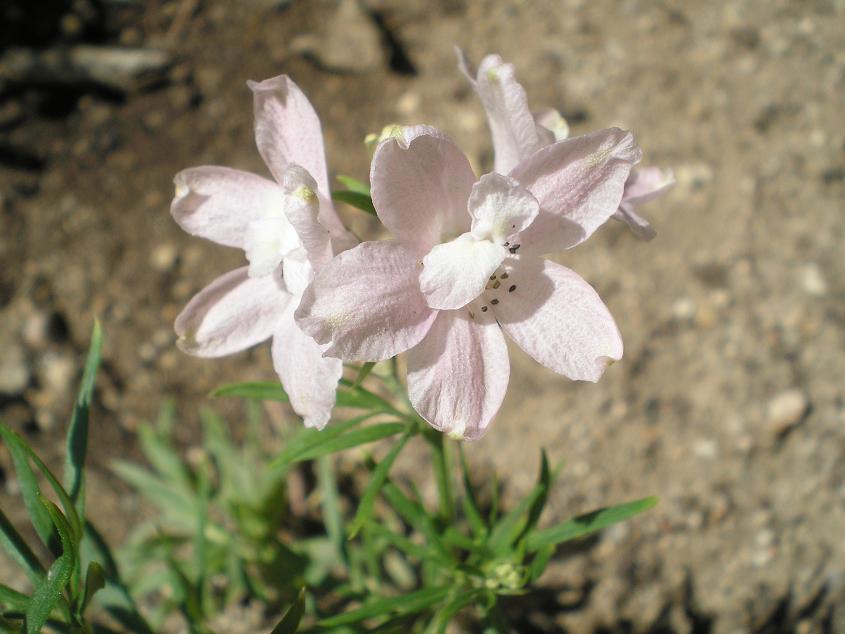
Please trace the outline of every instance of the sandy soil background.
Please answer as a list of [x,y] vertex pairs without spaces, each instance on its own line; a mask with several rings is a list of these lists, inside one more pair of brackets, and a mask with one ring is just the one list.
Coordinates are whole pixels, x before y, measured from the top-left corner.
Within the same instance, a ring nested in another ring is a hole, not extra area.
[[[468,449],[481,474],[499,471],[513,494],[530,488],[541,446],[567,466],[551,501],[550,519],[653,493],[662,497],[658,509],[558,558],[524,611],[537,632],[845,632],[845,259],[842,244],[845,233],[845,5],[842,1],[767,2],[423,0],[309,1],[81,1],[34,4],[13,0],[5,5],[0,40],[0,418],[24,431],[49,458],[59,461],[63,427],[93,316],[101,316],[107,337],[93,442],[92,489],[115,520],[107,532],[118,541],[140,508],[107,470],[112,456],[138,456],[132,429],[155,414],[165,396],[176,396],[182,413],[181,441],[192,444],[198,410],[208,390],[227,381],[273,377],[266,346],[218,362],[190,359],[175,349],[171,322],[192,294],[243,257],[182,233],[168,215],[172,174],[189,165],[220,164],[265,173],[253,143],[251,98],[244,81],[288,73],[305,90],[323,120],[331,171],[366,178],[368,161],[361,139],[389,122],[434,124],[455,137],[480,170],[491,168],[492,154],[483,111],[456,68],[452,45],[461,44],[475,61],[491,51],[514,63],[534,107],[555,106],[568,118],[575,134],[615,124],[635,131],[648,163],[673,167],[679,183],[669,194],[645,209],[659,236],[643,244],[615,222],[561,259],[595,285],[619,322],[627,352],[598,385],[574,384],[541,368],[513,347],[512,385],[500,415],[485,438]],[[76,71],[21,70],[20,47],[42,54],[57,47],[78,44],[154,49],[144,73]],[[358,212],[343,210],[358,235],[377,236],[379,226]],[[5,454],[2,505],[17,513]]]

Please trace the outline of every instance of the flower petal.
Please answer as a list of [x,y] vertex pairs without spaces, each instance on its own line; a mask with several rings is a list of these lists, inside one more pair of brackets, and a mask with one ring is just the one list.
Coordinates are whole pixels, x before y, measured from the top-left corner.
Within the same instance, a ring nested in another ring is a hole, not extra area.
[[545,132],[546,142],[544,146],[556,141],[564,140],[569,137],[569,126],[567,120],[555,109],[551,108],[547,108],[534,113],[535,121],[539,128],[538,132],[542,137]]
[[273,337],[272,350],[273,365],[289,398],[294,411],[304,419],[305,426],[320,429],[324,428],[331,416],[331,411],[335,404],[337,385],[343,371],[341,359],[322,357],[325,347],[318,344],[310,337],[301,331],[294,321],[295,302],[291,302],[281,318]]
[[177,345],[186,353],[202,357],[218,357],[241,351],[267,339],[273,334],[281,316],[291,299],[282,282],[273,275],[254,278],[248,276],[247,267],[242,267],[221,276],[193,297],[176,319],[175,331],[179,338]]
[[440,131],[428,126],[414,126],[400,129],[397,134],[381,142],[375,152],[371,169],[371,186],[374,205],[381,220],[397,240],[406,244],[422,255],[442,240],[443,236],[455,237],[469,229],[470,219],[467,209],[467,202],[475,177],[466,157],[460,149]]
[[285,74],[259,82],[248,81],[247,85],[253,93],[255,137],[259,152],[278,183],[282,183],[286,167],[291,163],[301,165],[314,177],[322,194],[328,195],[329,191],[326,163],[320,121],[310,102],[298,86]]
[[324,354],[354,361],[377,361],[389,358],[415,345],[426,335],[436,314],[427,304],[419,288],[419,263],[415,253],[395,242],[366,242],[337,256],[319,271],[311,285],[304,292],[295,317],[300,328],[321,344],[331,344]]
[[281,188],[274,182],[253,174],[225,167],[203,166],[183,170],[174,177],[176,192],[171,205],[171,214],[181,228],[190,234],[204,238],[226,246],[244,248],[248,225],[254,220],[265,216],[281,208],[283,196]]
[[275,179],[281,184],[288,164],[301,165],[315,179],[320,202],[320,221],[333,236],[344,236],[347,232],[336,212],[331,201],[323,139],[320,121],[311,103],[298,86],[285,74],[259,82],[248,81],[247,85],[252,90],[254,97],[255,136],[258,150]]
[[468,206],[473,219],[471,234],[480,240],[489,240],[500,245],[514,240],[517,235],[531,224],[538,214],[539,204],[532,194],[521,186],[515,179],[492,172],[481,177],[472,190]]
[[287,255],[300,246],[299,238],[287,219],[282,213],[276,215],[258,219],[251,222],[248,228],[244,246],[245,254],[250,263],[249,272],[250,277],[258,277],[267,275],[273,272]]
[[507,279],[497,294],[489,293],[491,308],[505,332],[529,355],[543,365],[574,380],[597,381],[611,361],[622,358],[623,348],[621,336],[609,311],[593,288],[576,273],[556,263],[536,258],[516,258],[508,261]]
[[286,198],[285,215],[298,236],[304,248],[313,267],[317,269],[330,260],[332,256],[331,236],[328,231],[319,221],[320,204],[316,192],[316,183],[309,173],[299,165],[292,164],[286,169],[283,179],[283,188],[288,194]]
[[510,174],[533,194],[540,202],[540,212],[534,222],[521,236],[522,248],[539,254],[570,248],[586,239],[618,209],[626,181],[633,165],[639,160],[641,153],[630,132],[613,128],[558,142],[540,150],[517,166]]
[[416,411],[434,427],[456,438],[475,439],[482,436],[503,401],[509,378],[509,363],[507,347],[501,331],[494,319],[486,317],[476,311],[471,319],[468,309],[458,311],[441,311],[424,340],[407,353],[409,398]]
[[636,205],[645,203],[662,194],[668,189],[675,184],[675,178],[672,170],[653,167],[632,170],[630,175],[626,182],[623,197],[623,202]]
[[495,171],[502,174],[507,174],[521,161],[545,145],[549,140],[547,135],[538,132],[538,126],[529,108],[525,91],[515,78],[514,67],[497,55],[488,55],[481,62],[475,80],[470,74],[466,58],[460,49],[456,49],[458,54],[459,68],[464,73],[479,97],[486,112],[492,136],[495,155]]
[[429,306],[438,309],[454,309],[461,308],[480,295],[492,273],[494,273],[506,256],[506,248],[487,240],[476,240],[471,234],[467,233],[452,241],[435,246],[423,260],[423,268],[419,276],[419,286],[423,293]]

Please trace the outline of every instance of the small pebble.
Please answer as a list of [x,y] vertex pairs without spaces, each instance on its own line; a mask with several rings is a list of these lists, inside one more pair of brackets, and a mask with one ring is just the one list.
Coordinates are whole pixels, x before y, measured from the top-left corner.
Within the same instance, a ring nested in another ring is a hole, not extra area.
[[780,436],[785,434],[802,421],[809,408],[809,403],[805,395],[796,387],[782,392],[770,400],[767,407],[767,423],[770,429],[775,435]]
[[808,263],[801,269],[801,284],[804,291],[808,294],[814,296],[822,296],[828,293],[828,285],[816,263]]

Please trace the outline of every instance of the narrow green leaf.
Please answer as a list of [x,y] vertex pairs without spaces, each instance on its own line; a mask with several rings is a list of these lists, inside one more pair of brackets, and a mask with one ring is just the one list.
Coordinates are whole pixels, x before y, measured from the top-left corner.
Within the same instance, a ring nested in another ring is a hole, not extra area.
[[365,183],[353,177],[346,175],[337,175],[336,177],[348,190],[368,196],[370,196],[371,192],[370,187]]
[[560,543],[585,536],[619,522],[626,520],[655,506],[658,501],[658,497],[648,497],[642,499],[614,506],[608,507],[584,514],[547,529],[531,532],[526,538],[526,547],[529,552],[535,552],[548,545],[556,545]]
[[528,525],[532,518],[531,513],[539,505],[541,509],[546,497],[550,480],[548,464],[544,450],[541,459],[540,475],[538,479],[538,484],[510,511],[498,521],[491,532],[488,544],[491,550],[496,554],[504,554]]
[[147,460],[165,481],[178,484],[183,490],[193,490],[193,482],[189,472],[176,450],[151,425],[145,424],[138,429],[138,436],[143,454]]
[[313,445],[293,455],[277,458],[275,463],[280,462],[286,464],[315,459],[322,456],[338,452],[382,439],[402,432],[407,429],[407,424],[393,422],[391,423],[380,423],[346,433]]
[[430,548],[436,551],[437,555],[443,559],[449,561],[454,559],[443,544],[431,517],[422,505],[410,499],[392,482],[387,481],[382,488],[383,494],[390,504],[408,525],[421,532],[426,538]]
[[476,601],[478,597],[477,592],[468,591],[459,593],[442,607],[437,613],[432,624],[432,630],[438,634],[445,634],[447,627],[454,616],[463,609]]
[[245,382],[226,385],[211,391],[210,396],[215,398],[222,397],[233,397],[282,402],[289,402],[289,397],[278,382],[270,381],[266,382]]
[[63,591],[70,579],[76,562],[77,552],[77,547],[71,526],[60,510],[51,502],[39,494],[39,499],[46,509],[58,532],[62,550],[60,556],[54,561],[42,583],[35,588],[26,611],[26,628],[27,634],[38,634],[62,596]]
[[344,532],[344,524],[340,506],[339,495],[332,457],[327,455],[319,458],[318,463],[318,474],[321,497],[321,503],[327,535],[335,547],[337,556],[341,557],[348,565],[348,554]]
[[371,392],[360,386],[354,386],[354,383],[342,378],[340,382],[343,387],[350,389],[338,389],[336,406],[373,410],[379,412],[391,413],[401,416],[405,415],[383,398]]
[[39,504],[40,489],[30,461],[45,478],[50,486],[58,497],[72,530],[75,539],[80,539],[82,532],[82,526],[74,505],[68,494],[50,470],[20,435],[4,425],[0,425],[0,435],[8,447],[11,454],[26,507],[38,533],[45,545],[50,546],[52,534],[52,521],[47,525],[43,524],[45,519],[49,521],[49,514],[45,515],[44,506]]
[[330,425],[323,430],[311,429],[302,429],[292,438],[288,441],[284,450],[271,462],[271,469],[278,469],[298,461],[298,455],[311,451],[323,443],[336,438],[351,429],[359,425],[375,415],[375,413],[368,413],[346,421]]
[[465,494],[461,500],[463,510],[471,529],[476,537],[483,537],[487,531],[487,527],[481,515],[477,499],[475,494],[475,490],[470,478],[468,464],[462,445],[458,444],[464,490]]
[[374,470],[358,505],[358,509],[349,529],[349,539],[354,538],[363,526],[371,518],[376,497],[387,479],[389,471],[399,454],[413,435],[413,431],[408,429],[390,451]]
[[424,545],[417,544],[403,535],[396,533],[379,523],[371,522],[366,527],[373,537],[384,539],[388,544],[396,548],[407,556],[414,557],[422,561],[433,561],[443,566],[451,568],[454,564],[454,561],[438,552],[431,550]]
[[31,522],[41,540],[46,546],[55,548],[58,544],[52,543],[53,525],[48,511],[39,500],[40,490],[36,476],[28,460],[26,449],[27,443],[14,432],[4,426],[0,426],[0,432],[9,449],[12,459],[24,504]]
[[456,547],[468,551],[481,553],[485,551],[485,546],[481,545],[471,538],[465,535],[453,526],[448,526],[442,536],[443,543],[449,546]]
[[334,190],[331,195],[334,200],[342,202],[372,215],[376,215],[376,211],[370,196],[366,194],[349,190]]
[[318,625],[324,627],[335,627],[357,623],[369,618],[389,616],[394,617],[417,613],[437,603],[447,596],[450,591],[450,587],[434,587],[399,596],[374,600],[357,609],[341,615],[321,620]]
[[33,586],[39,585],[45,574],[45,569],[23,538],[11,523],[5,514],[0,509],[0,544],[12,559],[23,568]]
[[287,610],[282,619],[272,630],[271,634],[295,634],[298,630],[299,625],[305,610],[305,590],[303,587],[300,591],[294,604]]
[[80,387],[67,433],[64,475],[64,485],[80,517],[84,517],[85,491],[84,469],[87,451],[90,406],[92,401],[95,378],[101,360],[102,338],[102,331],[99,321],[95,320]]
[[362,366],[354,382],[352,387],[356,388],[360,387],[364,380],[368,377],[372,370],[375,366],[375,362],[365,362]]
[[29,603],[30,598],[26,595],[0,583],[0,606],[4,606],[2,612],[12,611],[24,613]]
[[521,536],[523,536],[535,528],[545,506],[547,502],[552,483],[552,477],[549,467],[547,455],[545,449],[541,449],[541,465],[536,486],[539,488],[539,494],[534,500],[529,508],[528,515],[525,525],[521,532]]
[[527,569],[528,576],[528,580],[532,582],[536,581],[542,574],[545,570],[555,551],[555,545],[549,544],[537,550]]
[[86,571],[84,591],[80,605],[79,615],[82,615],[96,592],[105,587],[105,573],[103,568],[98,562],[90,562]]
[[172,486],[146,469],[136,464],[126,461],[117,460],[112,462],[111,468],[119,477],[142,493],[148,500],[159,508],[160,512],[167,514],[169,518],[179,521],[180,526],[193,529],[196,507],[196,499],[177,487]]

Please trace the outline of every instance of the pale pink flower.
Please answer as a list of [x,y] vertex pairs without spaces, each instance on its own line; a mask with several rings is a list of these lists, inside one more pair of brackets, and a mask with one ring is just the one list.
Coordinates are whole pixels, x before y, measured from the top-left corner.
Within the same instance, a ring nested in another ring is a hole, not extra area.
[[321,270],[304,294],[295,316],[301,328],[327,347],[325,354],[355,361],[379,361],[407,350],[408,387],[411,404],[434,427],[457,437],[476,438],[483,434],[502,402],[509,378],[509,361],[503,331],[539,363],[572,379],[597,381],[610,361],[621,358],[623,344],[613,318],[592,287],[571,270],[537,256],[579,244],[610,217],[619,205],[626,179],[640,154],[629,132],[610,129],[543,147],[513,168],[508,175],[490,173],[477,180],[464,153],[438,130],[423,125],[400,130],[377,147],[371,169],[372,196],[379,217],[396,240],[364,243],[339,255]]
[[170,210],[178,224],[189,233],[244,251],[250,264],[227,273],[196,294],[174,322],[180,349],[200,357],[216,357],[238,352],[272,337],[272,361],[295,411],[304,418],[306,426],[322,428],[329,420],[343,363],[338,359],[323,357],[323,349],[297,327],[293,317],[303,291],[315,272],[329,262],[334,254],[357,243],[337,215],[331,203],[320,122],[309,101],[294,82],[284,75],[263,81],[247,83],[254,95],[255,135],[258,149],[275,181],[227,167],[203,166],[184,170],[175,176],[176,194]]
[[[468,62],[461,48],[456,48],[459,68],[468,80],[481,101],[486,113],[494,147],[494,170],[505,175],[520,162],[541,148],[568,137],[569,129],[566,121],[557,110],[547,109],[533,114],[529,107],[525,90],[516,80],[513,64],[505,63],[499,55],[489,55],[484,57],[474,78],[470,71]],[[650,241],[657,235],[646,219],[636,212],[636,207],[666,191],[675,181],[671,170],[652,167],[632,170],[619,207],[612,217],[625,223],[638,238]]]

